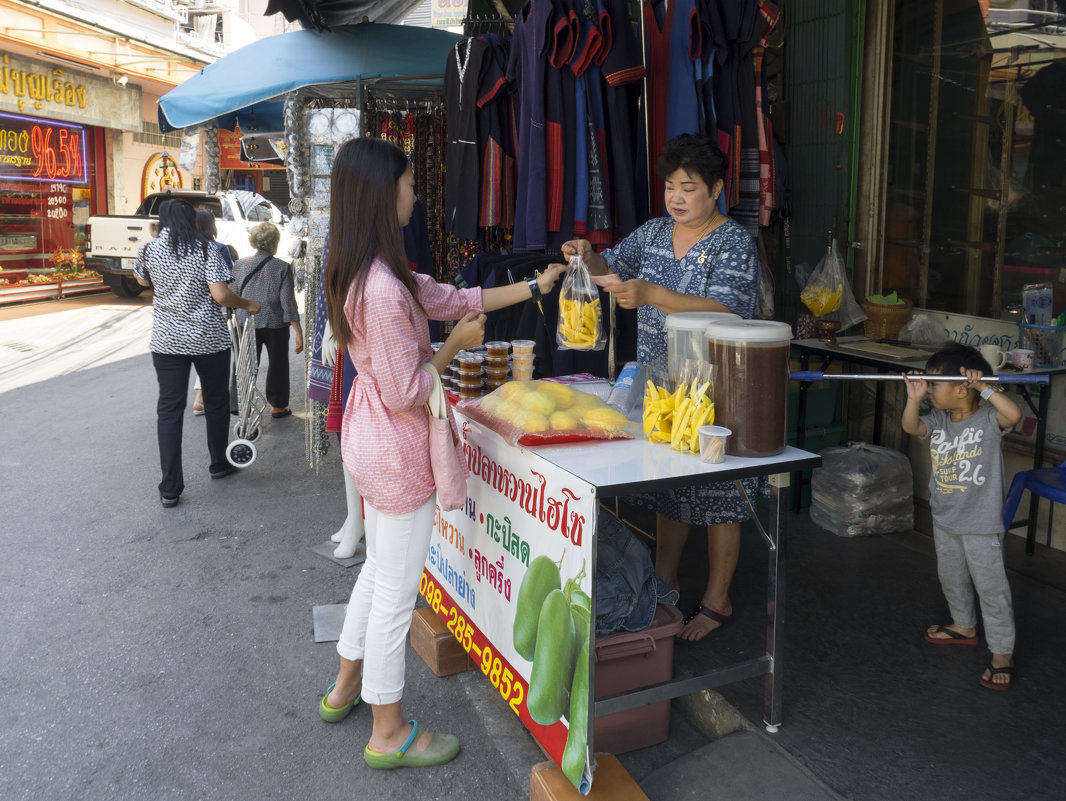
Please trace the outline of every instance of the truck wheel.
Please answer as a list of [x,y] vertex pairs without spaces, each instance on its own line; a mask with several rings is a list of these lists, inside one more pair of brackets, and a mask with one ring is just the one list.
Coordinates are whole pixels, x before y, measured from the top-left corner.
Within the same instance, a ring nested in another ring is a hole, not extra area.
[[135,278],[121,275],[111,274],[105,274],[103,278],[108,287],[119,297],[136,297],[142,292],[144,288]]

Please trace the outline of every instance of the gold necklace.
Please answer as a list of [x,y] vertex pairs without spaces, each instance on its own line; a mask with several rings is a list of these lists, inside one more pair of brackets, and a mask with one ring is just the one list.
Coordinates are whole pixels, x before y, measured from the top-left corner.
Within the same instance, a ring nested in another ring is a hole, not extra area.
[[[700,232],[694,241],[693,246],[706,236],[714,225],[718,216],[718,212],[715,208],[708,223]],[[707,248],[704,248],[697,260],[697,264],[704,264],[706,260],[706,254]],[[676,231],[679,224],[675,221],[672,233],[672,238],[676,237]],[[689,251],[686,251],[686,256]]]

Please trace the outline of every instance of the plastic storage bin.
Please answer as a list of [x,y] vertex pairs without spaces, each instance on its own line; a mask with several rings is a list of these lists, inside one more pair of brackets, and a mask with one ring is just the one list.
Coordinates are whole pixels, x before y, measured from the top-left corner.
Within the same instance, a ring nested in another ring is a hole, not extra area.
[[[595,695],[597,699],[669,680],[672,675],[674,639],[683,627],[681,612],[674,606],[659,603],[651,625],[640,631],[619,633],[595,638]],[[669,735],[670,700],[660,702],[594,719],[594,750],[618,754],[664,742]]]

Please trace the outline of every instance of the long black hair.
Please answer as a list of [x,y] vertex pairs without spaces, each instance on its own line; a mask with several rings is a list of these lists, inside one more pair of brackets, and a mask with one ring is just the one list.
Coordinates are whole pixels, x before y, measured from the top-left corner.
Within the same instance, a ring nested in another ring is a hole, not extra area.
[[384,140],[371,138],[360,138],[346,141],[338,150],[332,169],[329,250],[324,272],[328,318],[338,347],[346,347],[352,339],[352,332],[344,312],[344,306],[349,290],[354,283],[357,296],[361,293],[370,267],[375,259],[381,259],[418,302],[417,286],[405,253],[397,212],[397,186],[409,165],[403,150]]
[[200,208],[195,210],[195,219],[197,229],[202,236],[209,240],[217,239],[217,228],[214,214],[208,209],[204,208]]
[[160,204],[158,228],[161,234],[164,230],[169,231],[169,244],[175,256],[181,257],[193,254],[198,247],[206,260],[208,253],[208,240],[197,230],[195,209],[188,203],[178,199],[169,199]]

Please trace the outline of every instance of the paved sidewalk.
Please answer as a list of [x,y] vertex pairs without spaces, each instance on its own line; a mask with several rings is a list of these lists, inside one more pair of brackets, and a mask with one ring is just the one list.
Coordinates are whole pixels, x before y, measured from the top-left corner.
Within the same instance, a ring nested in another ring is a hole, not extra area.
[[[302,402],[294,391],[293,418],[265,421],[257,462],[223,481],[209,480],[201,417],[185,416],[186,493],[177,509],[159,507],[154,377],[147,350],[146,305],[106,302],[16,318],[0,315],[0,343],[23,340],[41,350],[0,354],[0,484],[4,489],[4,513],[0,519],[0,632],[0,799],[7,801],[114,801],[312,799],[524,799],[540,750],[480,672],[439,679],[409,650],[405,710],[430,728],[458,733],[464,750],[454,763],[431,771],[372,772],[360,759],[371,726],[365,709],[335,727],[320,722],[316,704],[337,666],[335,649],[312,641],[312,606],[345,602],[357,574],[311,552],[344,520],[345,504],[339,455],[331,450],[317,474],[306,466]],[[976,685],[982,649],[931,650],[920,642],[920,629],[943,614],[929,542],[916,533],[847,541],[817,529],[804,516],[790,520],[784,724],[776,736],[761,730],[761,678],[674,702],[669,741],[619,758],[652,799],[907,799],[936,801],[1063,798],[1066,787],[1058,765],[1066,697],[1056,690],[1066,643],[1063,590],[1012,571],[1019,626],[1019,681],[1009,693],[994,694]],[[760,650],[765,636],[765,562],[761,537],[746,529],[736,587],[737,624],[700,645],[675,648],[675,667],[683,673]],[[684,583],[686,607],[701,582],[702,538],[694,535]],[[302,361],[292,359],[293,387],[301,383]],[[92,366],[72,364],[84,352]],[[1051,565],[1062,554],[1038,554]]]

